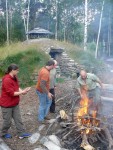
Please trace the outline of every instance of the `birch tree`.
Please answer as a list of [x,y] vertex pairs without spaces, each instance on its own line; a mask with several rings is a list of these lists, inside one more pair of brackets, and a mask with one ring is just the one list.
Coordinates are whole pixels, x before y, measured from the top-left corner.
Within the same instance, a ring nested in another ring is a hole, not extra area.
[[104,2],[104,0],[103,1],[102,8],[100,18],[99,27],[97,40],[95,53],[95,58],[97,58],[98,52],[98,47],[100,34],[101,26],[103,14]]
[[58,1],[56,0],[56,17],[55,30],[55,37],[56,41],[58,37],[58,30],[57,32],[58,28]]
[[8,16],[8,1],[6,0],[6,22],[7,34],[7,45],[9,45],[9,22],[8,19],[9,21]]
[[28,0],[28,7],[27,12],[28,10],[27,16],[27,20],[26,33],[27,31],[26,36],[27,40],[28,40],[28,36],[29,26],[29,19],[30,7],[30,0]]
[[88,50],[87,49],[87,31],[88,19],[87,21],[88,17],[88,13],[87,15],[88,9],[88,2],[89,1],[85,0],[85,17],[84,22],[85,20],[84,27],[84,51]]

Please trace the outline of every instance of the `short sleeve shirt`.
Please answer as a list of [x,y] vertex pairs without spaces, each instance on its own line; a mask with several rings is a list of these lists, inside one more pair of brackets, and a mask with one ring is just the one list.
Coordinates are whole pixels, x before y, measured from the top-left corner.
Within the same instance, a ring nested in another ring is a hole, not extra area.
[[50,73],[44,66],[39,72],[38,77],[38,81],[36,87],[36,89],[42,93],[43,92],[41,87],[40,84],[41,86],[41,82],[42,80],[46,81],[46,87],[49,92],[50,84],[49,86],[50,82]]
[[99,79],[96,75],[89,73],[87,73],[87,77],[85,81],[84,83],[84,81],[81,77],[81,76],[78,77],[77,82],[77,88],[81,88],[89,90],[95,89],[97,85],[97,84],[100,80]]

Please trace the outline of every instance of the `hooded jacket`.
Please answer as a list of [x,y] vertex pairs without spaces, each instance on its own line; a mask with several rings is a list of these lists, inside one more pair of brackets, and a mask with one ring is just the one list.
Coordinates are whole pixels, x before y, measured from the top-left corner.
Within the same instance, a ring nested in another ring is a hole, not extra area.
[[11,107],[15,106],[19,104],[19,100],[20,100],[19,96],[14,96],[14,92],[19,91],[19,86],[18,81],[16,77],[12,77],[11,75],[7,74],[3,77],[2,82],[1,94],[0,101],[0,106],[4,107],[8,108],[6,107]]

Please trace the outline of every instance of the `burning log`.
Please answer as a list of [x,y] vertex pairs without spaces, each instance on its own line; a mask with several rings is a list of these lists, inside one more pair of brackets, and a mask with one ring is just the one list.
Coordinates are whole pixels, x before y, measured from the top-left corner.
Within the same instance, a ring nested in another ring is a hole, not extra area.
[[83,134],[82,139],[81,147],[85,149],[86,150],[95,150],[95,148],[90,145],[87,139],[87,135],[85,134]]

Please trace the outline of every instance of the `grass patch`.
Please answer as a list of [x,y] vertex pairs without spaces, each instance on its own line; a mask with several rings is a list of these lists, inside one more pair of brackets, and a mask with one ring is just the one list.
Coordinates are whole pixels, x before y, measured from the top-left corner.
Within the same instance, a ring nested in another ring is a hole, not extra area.
[[60,78],[56,78],[56,82],[59,83],[64,83],[65,82],[64,78],[58,77]]
[[[20,68],[19,75],[19,76],[21,83],[22,86],[26,86],[33,83],[31,79],[30,78],[33,72],[38,72],[38,71],[41,67],[45,65],[45,63],[49,58],[49,56],[44,53],[46,52],[42,51],[49,48],[52,46],[56,48],[63,48],[71,58],[75,60],[75,62],[80,63],[78,64],[85,66],[83,67],[89,71],[91,71],[93,67],[96,72],[97,72],[103,69],[104,67],[104,66],[103,62],[94,58],[94,52],[88,51],[89,52],[84,52],[82,46],[73,45],[73,44],[66,42],[61,42],[54,40],[47,39],[43,39],[35,43],[18,43],[12,44],[9,46],[5,46],[1,48],[0,49],[0,72],[0,77],[4,75],[3,74],[5,70],[8,66],[9,64],[14,63],[18,64]],[[59,77],[58,82],[64,82],[64,79],[61,78],[61,80]]]
[[3,75],[7,68],[11,63],[14,63],[18,65],[19,67],[19,72],[18,76],[20,81],[21,86],[24,87],[28,86],[33,85],[33,81],[31,77],[33,72],[35,71],[33,70],[37,70],[37,74],[38,72],[38,71],[41,67],[45,65],[45,64],[49,58],[49,56],[47,55],[42,51],[36,49],[36,47],[31,46],[27,48],[24,47],[22,52],[22,50],[21,50],[17,52],[15,52],[12,56],[12,52],[11,51],[9,56],[9,53],[7,57],[4,56],[4,59],[1,59],[0,64],[1,64],[0,71],[0,76],[4,76]]

